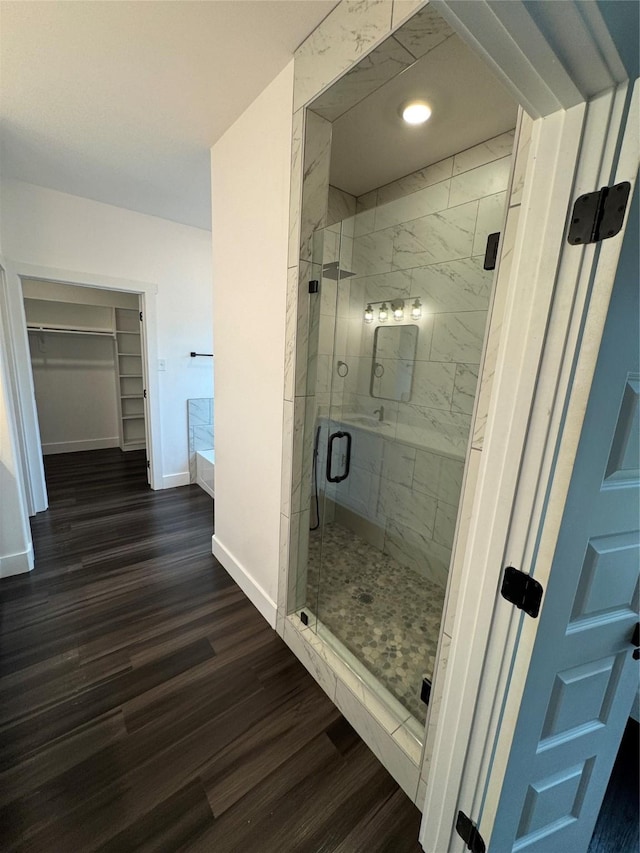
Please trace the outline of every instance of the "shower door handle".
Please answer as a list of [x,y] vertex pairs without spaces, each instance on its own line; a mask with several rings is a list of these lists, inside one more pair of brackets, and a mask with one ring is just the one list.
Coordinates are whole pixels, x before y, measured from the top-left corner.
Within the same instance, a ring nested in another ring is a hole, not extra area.
[[[349,432],[342,431],[338,431],[329,436],[326,469],[326,476],[328,481],[334,483],[339,483],[348,478],[350,467],[352,436]],[[338,476],[332,476],[332,465],[333,443],[335,439],[347,438],[347,446],[344,472]]]

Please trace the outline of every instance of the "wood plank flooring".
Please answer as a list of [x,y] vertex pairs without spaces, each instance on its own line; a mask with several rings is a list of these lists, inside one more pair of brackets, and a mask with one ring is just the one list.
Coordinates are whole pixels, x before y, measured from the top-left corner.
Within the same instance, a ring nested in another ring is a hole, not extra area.
[[156,493],[146,487],[143,454],[108,450],[46,457],[50,510],[32,520],[37,567],[31,574],[0,580],[0,849],[4,851],[214,851],[338,853],[418,853],[419,813],[299,663],[211,555],[212,500],[195,485]]

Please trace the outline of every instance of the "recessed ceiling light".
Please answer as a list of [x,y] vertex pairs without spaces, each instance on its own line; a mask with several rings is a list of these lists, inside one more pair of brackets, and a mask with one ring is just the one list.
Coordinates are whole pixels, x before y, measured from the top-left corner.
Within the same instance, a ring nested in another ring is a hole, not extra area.
[[407,104],[402,108],[402,117],[407,124],[418,125],[427,121],[431,115],[431,108],[425,103],[421,101],[415,101]]

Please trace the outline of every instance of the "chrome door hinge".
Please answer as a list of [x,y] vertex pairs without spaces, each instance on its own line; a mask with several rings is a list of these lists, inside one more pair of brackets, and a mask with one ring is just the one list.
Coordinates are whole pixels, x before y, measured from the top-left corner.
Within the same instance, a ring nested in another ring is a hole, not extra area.
[[630,189],[630,182],[624,182],[610,187],[604,187],[597,191],[579,196],[574,205],[567,240],[572,246],[597,242],[614,236],[621,230],[624,220]]

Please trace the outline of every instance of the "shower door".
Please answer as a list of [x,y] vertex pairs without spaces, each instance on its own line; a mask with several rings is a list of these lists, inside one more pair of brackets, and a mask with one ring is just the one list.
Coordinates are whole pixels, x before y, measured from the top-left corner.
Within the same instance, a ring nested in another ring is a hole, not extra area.
[[[478,201],[404,221],[420,212],[415,194],[363,212],[315,234],[313,268],[320,292],[309,297],[308,370],[304,460],[308,460],[311,487],[306,594],[301,604],[308,608],[314,629],[323,632],[364,678],[375,678],[389,702],[398,701],[415,718],[424,721],[438,642],[493,275],[484,269],[484,246],[489,223],[478,215]],[[436,202],[446,205],[449,197],[446,188],[430,187]],[[498,212],[505,193],[491,198]]]
[[[362,217],[356,217],[316,233],[314,269],[323,271],[316,305],[310,304],[309,368],[315,367],[312,482],[307,599],[316,630],[336,646],[363,678],[377,681],[376,690],[385,687],[388,702],[396,700],[415,717],[424,722],[427,707],[420,698],[424,677],[431,680],[443,606],[449,552],[432,539],[438,501],[428,493],[438,488],[430,479],[429,464],[438,478],[445,457],[419,458],[419,473],[425,481],[413,488],[418,450],[408,422],[403,435],[397,419],[408,415],[421,379],[418,357],[427,355],[431,335],[414,303],[408,275],[376,274],[371,246],[356,233]],[[433,574],[425,564],[429,542],[439,553],[430,552]]]

